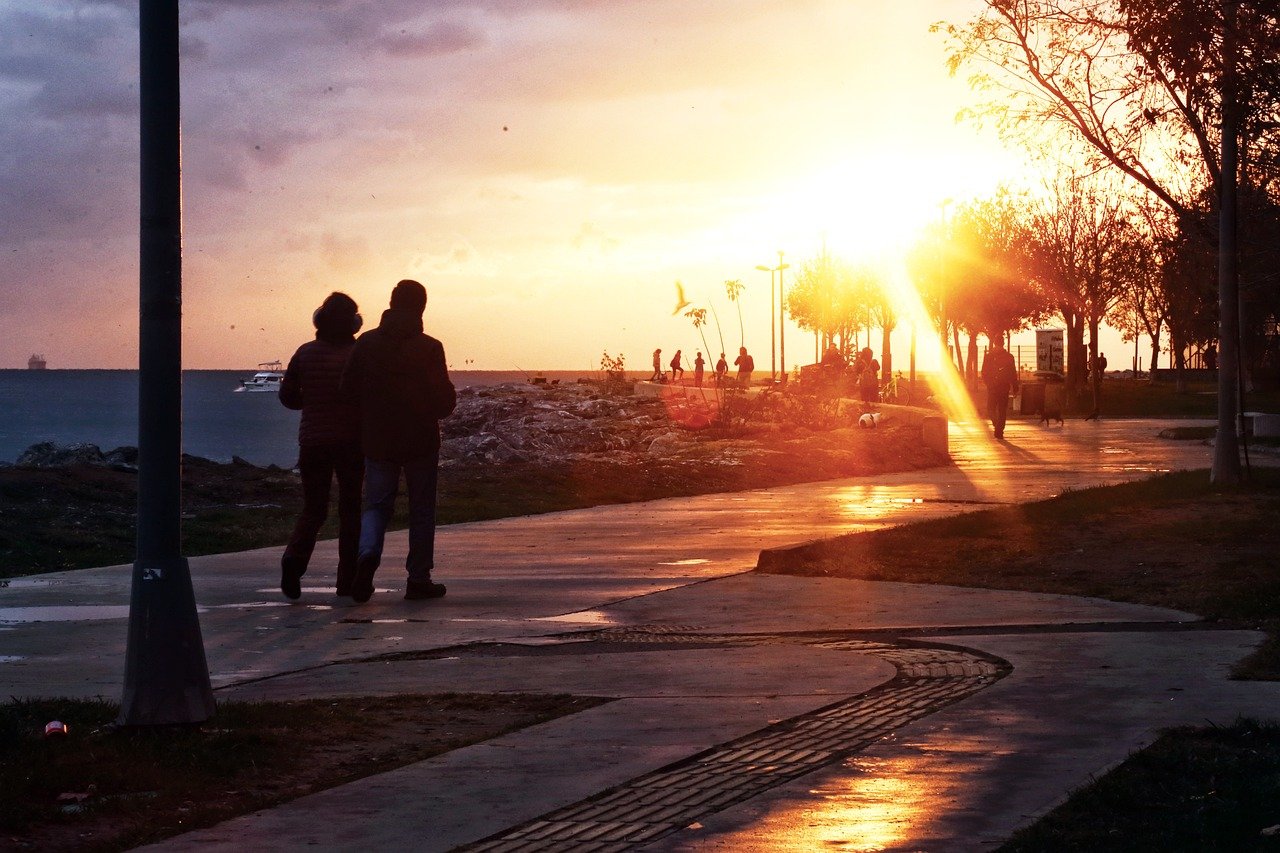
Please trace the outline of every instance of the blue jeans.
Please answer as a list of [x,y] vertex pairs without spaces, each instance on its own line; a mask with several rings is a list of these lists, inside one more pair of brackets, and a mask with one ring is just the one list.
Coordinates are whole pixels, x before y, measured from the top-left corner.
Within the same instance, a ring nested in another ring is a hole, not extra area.
[[403,462],[365,458],[365,496],[359,543],[359,556],[362,561],[370,556],[380,561],[384,545],[385,533],[393,512],[402,470],[406,480],[409,504],[409,550],[406,564],[409,580],[421,583],[430,581],[434,562],[434,545],[438,452],[428,456]]

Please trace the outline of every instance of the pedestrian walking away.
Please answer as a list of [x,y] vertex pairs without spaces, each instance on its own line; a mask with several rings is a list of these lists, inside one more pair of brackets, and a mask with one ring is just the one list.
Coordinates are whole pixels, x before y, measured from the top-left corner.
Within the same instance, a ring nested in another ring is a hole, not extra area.
[[861,351],[856,365],[860,398],[865,405],[871,405],[879,402],[879,379],[880,363],[874,358],[873,351],[868,347],[864,347]]
[[1004,349],[1001,340],[997,337],[992,340],[982,366],[982,376],[987,389],[987,413],[992,425],[994,435],[996,439],[1003,439],[1010,396],[1018,390],[1017,368],[1012,355]]
[[697,351],[694,363],[694,379],[696,387],[702,387],[705,370],[705,360],[701,352]]
[[299,451],[298,466],[303,492],[303,507],[281,559],[281,592],[292,601],[301,597],[300,580],[307,570],[320,529],[328,515],[332,482],[336,476],[338,491],[338,537],[337,594],[342,596],[350,595],[355,573],[360,529],[361,491],[364,462],[359,440],[358,410],[339,396],[340,381],[362,323],[356,302],[344,293],[333,292],[312,315],[312,321],[316,329],[315,339],[300,346],[289,362],[279,390],[279,401],[288,408],[301,411],[298,433]]
[[715,366],[715,381],[717,386],[723,386],[727,375],[728,365],[725,353],[721,352]]
[[683,378],[684,370],[682,366],[682,351],[677,349],[670,363],[672,382],[676,381]]
[[409,545],[405,598],[411,600],[443,597],[446,586],[433,581],[436,499],[440,436],[439,422],[454,410],[457,394],[449,377],[442,343],[424,333],[422,317],[427,303],[427,291],[418,281],[401,280],[392,291],[389,309],[383,312],[380,325],[357,339],[341,383],[342,396],[358,405],[365,466],[365,492],[356,571],[351,594],[356,602],[366,602],[373,594],[373,577],[381,562],[386,529],[393,511],[402,471],[407,485],[409,509]]
[[653,350],[653,365],[654,373],[650,380],[654,382],[661,382],[664,376],[662,368],[661,355],[661,348]]
[[739,354],[734,363],[738,368],[738,384],[744,388],[750,385],[752,374],[754,370],[754,359],[748,352],[745,346],[741,346],[739,352]]

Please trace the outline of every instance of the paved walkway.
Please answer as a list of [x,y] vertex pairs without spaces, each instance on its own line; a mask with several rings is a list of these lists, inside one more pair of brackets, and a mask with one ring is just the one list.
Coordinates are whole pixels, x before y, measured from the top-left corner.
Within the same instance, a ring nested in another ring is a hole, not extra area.
[[[300,604],[286,605],[275,590],[277,551],[268,550],[191,559],[211,673],[219,696],[249,698],[458,690],[567,692],[615,697],[616,702],[166,842],[164,849],[242,848],[256,840],[288,848],[445,850],[490,839],[474,849],[849,850],[986,849],[1169,725],[1274,715],[1280,685],[1227,681],[1227,669],[1262,639],[1254,632],[1200,630],[1186,613],[1063,596],[760,575],[750,572],[762,548],[1140,477],[1159,471],[1209,465],[1209,448],[1154,438],[1160,426],[1149,422],[1070,423],[1060,429],[1013,424],[1004,445],[952,426],[953,468],[746,492],[666,500],[442,528],[438,541],[439,576],[450,586],[447,599],[420,604],[400,600],[405,535],[391,536],[375,599],[359,607],[332,598],[333,543],[320,546]],[[0,592],[0,689],[13,696],[120,694],[129,580],[127,566],[17,579]]]

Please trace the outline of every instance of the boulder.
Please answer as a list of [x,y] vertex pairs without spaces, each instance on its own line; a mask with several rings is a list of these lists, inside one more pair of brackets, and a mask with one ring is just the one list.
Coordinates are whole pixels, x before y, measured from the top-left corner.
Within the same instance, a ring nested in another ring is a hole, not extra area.
[[17,459],[17,466],[45,468],[77,466],[105,466],[105,458],[98,446],[88,443],[77,443],[62,445],[51,442],[42,442],[29,446]]

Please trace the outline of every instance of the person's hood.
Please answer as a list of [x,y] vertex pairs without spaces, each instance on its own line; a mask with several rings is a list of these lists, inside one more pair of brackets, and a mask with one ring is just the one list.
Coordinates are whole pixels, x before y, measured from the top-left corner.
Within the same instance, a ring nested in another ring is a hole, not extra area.
[[391,338],[404,339],[423,333],[423,321],[421,315],[395,309],[387,309],[382,314],[379,328]]

